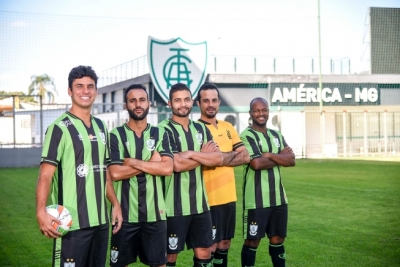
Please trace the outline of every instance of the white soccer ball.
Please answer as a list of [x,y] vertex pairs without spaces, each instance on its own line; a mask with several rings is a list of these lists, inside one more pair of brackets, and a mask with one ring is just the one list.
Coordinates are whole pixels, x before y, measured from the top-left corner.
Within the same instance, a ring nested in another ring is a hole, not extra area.
[[62,223],[60,226],[57,222],[53,222],[53,228],[59,232],[63,235],[65,235],[69,230],[72,224],[72,217],[68,209],[61,205],[55,204],[46,207],[46,209],[47,213],[51,215],[61,221]]

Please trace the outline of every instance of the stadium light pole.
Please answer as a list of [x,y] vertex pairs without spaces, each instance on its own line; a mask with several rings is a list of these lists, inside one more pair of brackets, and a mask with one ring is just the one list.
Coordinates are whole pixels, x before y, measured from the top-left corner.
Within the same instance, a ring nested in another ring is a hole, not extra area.
[[320,121],[320,125],[321,145],[321,150],[323,157],[324,155],[324,124],[322,106],[323,105],[322,100],[322,62],[321,49],[322,51],[321,44],[321,25],[320,16],[321,18],[320,11],[320,0],[318,0],[318,40],[319,46],[318,44],[319,56],[319,86],[318,90],[319,96],[319,101]]

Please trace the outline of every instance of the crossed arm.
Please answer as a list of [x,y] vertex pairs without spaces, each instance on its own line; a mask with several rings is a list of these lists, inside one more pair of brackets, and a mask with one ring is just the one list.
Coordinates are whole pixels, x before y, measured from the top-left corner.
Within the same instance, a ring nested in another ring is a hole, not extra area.
[[209,167],[222,166],[223,162],[223,158],[222,154],[219,149],[217,144],[212,141],[209,141],[205,144],[204,144],[200,152],[194,151],[186,151],[174,154],[174,172],[181,172],[191,170],[201,165],[207,166]]
[[147,173],[152,175],[163,176],[171,175],[173,170],[173,159],[168,156],[162,156],[156,151],[155,151],[149,161],[145,161],[132,158],[125,158],[123,164],[124,165],[112,165],[109,167],[112,180],[117,181],[131,178],[141,173]]
[[245,146],[241,146],[239,147],[233,151],[227,152],[222,152],[223,158],[223,166],[228,166],[232,167],[237,166],[251,162],[250,161],[250,157],[248,152]]
[[254,159],[250,161],[250,165],[253,169],[258,170],[265,169],[269,169],[279,165],[285,167],[291,167],[295,166],[295,156],[292,150],[289,146],[287,146],[279,153],[263,153],[261,157]]

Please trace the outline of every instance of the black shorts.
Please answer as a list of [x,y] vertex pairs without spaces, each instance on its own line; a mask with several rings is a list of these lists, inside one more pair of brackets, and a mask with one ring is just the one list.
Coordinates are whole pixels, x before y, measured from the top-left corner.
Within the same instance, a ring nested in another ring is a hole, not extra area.
[[166,236],[167,224],[165,220],[165,221],[133,223],[123,222],[121,228],[117,233],[112,235],[111,239],[110,258],[110,266],[124,266],[136,262],[137,256],[143,264],[151,266],[158,266],[166,264],[167,261],[166,256]]
[[60,238],[54,239],[53,254],[53,266],[57,267],[72,266],[87,266],[92,267],[101,266],[105,266],[109,239],[109,224],[105,224],[103,225],[86,228],[68,232],[67,234]]
[[260,239],[266,236],[270,238],[274,236],[286,237],[287,232],[288,214],[288,205],[287,204],[279,206],[264,208],[244,210],[243,213],[243,231],[244,239],[255,240]]
[[212,238],[212,229],[211,216],[209,211],[203,212],[205,213],[183,216],[167,217],[167,236],[168,240],[167,251],[168,254],[176,254],[184,250],[184,245],[186,242],[187,249],[198,248],[206,248],[210,247],[213,243]]
[[212,220],[212,234],[214,243],[218,243],[223,240],[229,240],[233,238],[235,230],[236,222],[236,202],[231,202],[221,205],[211,206],[210,209]]

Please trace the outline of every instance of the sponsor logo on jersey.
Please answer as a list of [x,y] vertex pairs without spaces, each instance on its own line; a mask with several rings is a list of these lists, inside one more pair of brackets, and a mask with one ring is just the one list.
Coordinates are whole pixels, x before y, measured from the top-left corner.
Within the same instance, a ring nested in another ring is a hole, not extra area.
[[88,137],[90,141],[94,141],[97,142],[97,136],[95,135],[89,134]]
[[95,172],[105,171],[107,167],[105,166],[107,165],[93,165],[91,168],[92,171]]
[[74,122],[68,119],[66,120],[64,120],[59,122],[59,126],[63,126],[66,127],[70,126],[74,124]]
[[93,172],[98,172],[105,171],[106,169],[106,165],[98,165],[88,166],[84,164],[80,164],[77,168],[77,173],[79,177],[86,177],[90,171]]
[[77,175],[80,177],[86,177],[89,171],[89,167],[88,166],[84,164],[80,164],[77,168]]

